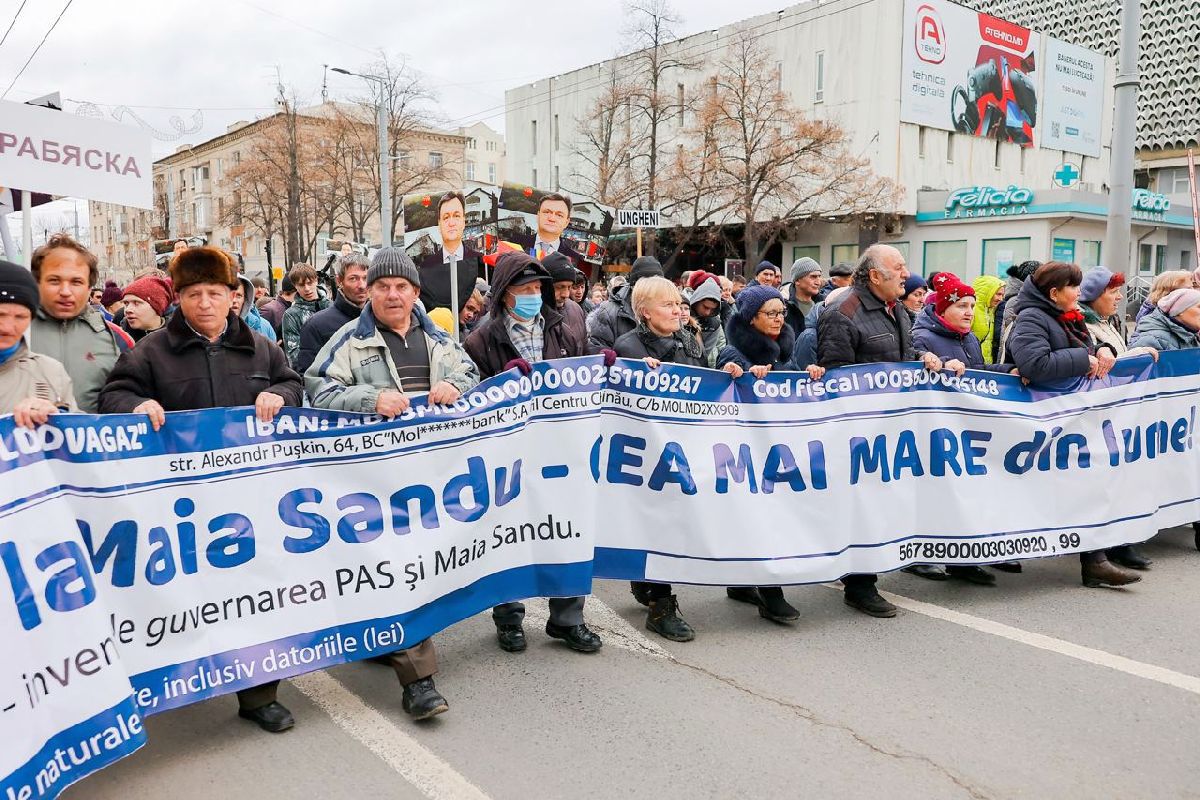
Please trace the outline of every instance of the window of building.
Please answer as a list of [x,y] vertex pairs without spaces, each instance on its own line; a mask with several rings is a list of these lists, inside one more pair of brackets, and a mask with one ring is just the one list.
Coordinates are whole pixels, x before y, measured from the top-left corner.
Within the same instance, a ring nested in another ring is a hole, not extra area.
[[[967,240],[962,240],[925,242],[923,247],[922,274],[926,277],[935,272],[951,272],[964,279],[968,277],[967,258]],[[915,271],[910,263],[910,271]]]
[[1139,246],[1139,272],[1143,274],[1160,274],[1165,270],[1166,254],[1166,245],[1153,245],[1144,243]]
[[561,190],[560,175],[560,167],[556,165],[554,168],[554,187],[556,191]]
[[1080,254],[1080,265],[1085,268],[1096,266],[1101,264],[1101,251],[1102,243],[1099,241],[1092,241],[1086,240],[1082,242],[1082,248]]
[[953,133],[947,133],[946,148],[946,159],[947,163],[954,163],[954,156],[955,138]]
[[442,153],[436,152],[429,152],[429,164],[430,168],[437,169],[441,168],[444,163],[444,158]]
[[1180,257],[1180,264],[1179,268],[1183,270],[1193,270],[1197,265],[1193,262],[1192,253],[1190,250],[1182,250]]
[[531,123],[531,155],[537,155],[537,120],[533,120]]
[[1076,240],[1067,238],[1054,237],[1052,241],[1051,256],[1052,260],[1059,261],[1064,261],[1070,263],[1076,263]]
[[535,167],[532,171],[532,184],[534,187],[538,186],[538,172]]
[[555,114],[553,118],[553,127],[554,147],[555,151],[560,149],[560,138],[559,115]]
[[897,249],[905,259],[906,265],[909,259],[910,249],[910,243],[906,241],[900,241],[896,242],[888,242],[887,244]]
[[792,246],[792,262],[805,257],[812,259],[820,263],[820,245],[811,245],[809,246]]
[[824,102],[825,85],[825,51],[819,51],[816,53],[815,72],[815,80],[814,103],[820,103]]
[[477,144],[475,139],[469,136],[466,140],[466,149],[472,150],[476,149]]
[[831,259],[832,264],[847,262],[853,263],[859,258],[859,244],[853,244],[834,245],[832,248]]
[[1185,194],[1190,193],[1190,186],[1188,170],[1186,167],[1159,169],[1157,177],[1157,191],[1165,194]]
[[924,126],[918,126],[918,153],[920,158],[925,158],[926,154],[926,150],[927,128]]
[[1000,168],[1001,156],[1001,142],[997,139],[994,143],[993,164],[994,168],[998,170]]
[[465,166],[465,176],[467,180],[475,180],[475,162],[467,160]]
[[496,164],[494,163],[488,163],[488,182],[494,184],[497,179]]
[[998,276],[1004,276],[1009,267],[1030,259],[1031,247],[1031,238],[984,239],[983,244],[982,274]]
[[678,120],[680,125],[682,125],[684,121],[685,95],[685,87],[683,83],[678,83],[676,88],[677,100],[676,98],[677,106]]
[[233,153],[233,162],[236,164],[240,164],[241,159],[239,150]]

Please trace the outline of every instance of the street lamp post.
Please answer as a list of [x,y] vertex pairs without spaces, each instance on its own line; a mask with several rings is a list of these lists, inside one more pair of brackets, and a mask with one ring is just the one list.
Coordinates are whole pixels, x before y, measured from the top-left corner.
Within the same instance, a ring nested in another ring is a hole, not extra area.
[[1139,85],[1138,61],[1140,30],[1140,0],[1124,0],[1121,13],[1121,30],[1118,69],[1115,84],[1114,119],[1110,161],[1110,192],[1106,234],[1107,262],[1115,268],[1123,270],[1129,279],[1138,274],[1137,256],[1130,254],[1134,160],[1136,146],[1137,100]]
[[387,82],[383,77],[355,73],[339,67],[330,67],[330,70],[344,75],[358,77],[379,83],[379,92],[376,107],[377,114],[378,144],[380,171],[380,206],[382,247],[392,246],[390,178],[391,161],[388,150],[388,117],[386,101]]

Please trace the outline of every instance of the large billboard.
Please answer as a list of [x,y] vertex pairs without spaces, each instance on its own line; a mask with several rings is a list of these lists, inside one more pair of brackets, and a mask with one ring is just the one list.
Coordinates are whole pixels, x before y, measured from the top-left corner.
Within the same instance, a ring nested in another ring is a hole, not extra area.
[[1106,74],[1106,59],[1102,54],[1047,36],[1043,61],[1044,91],[1041,146],[1094,157],[1101,155],[1104,90]]
[[1024,27],[942,0],[905,0],[902,58],[901,121],[1033,147],[1038,120],[1037,61],[1040,35]]

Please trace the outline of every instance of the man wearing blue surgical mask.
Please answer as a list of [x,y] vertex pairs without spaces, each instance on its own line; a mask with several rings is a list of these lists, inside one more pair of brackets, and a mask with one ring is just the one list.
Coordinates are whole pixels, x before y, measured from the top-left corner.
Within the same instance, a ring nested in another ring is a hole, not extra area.
[[[532,363],[585,355],[587,347],[584,331],[564,323],[564,316],[555,306],[551,274],[544,265],[525,253],[511,250],[498,257],[491,286],[494,300],[490,313],[466,339],[464,347],[484,379],[514,368],[527,376],[532,370]],[[602,641],[583,622],[584,597],[550,598],[546,633],[576,651],[590,653],[601,649]],[[527,649],[523,623],[526,608],[519,601],[495,606],[493,613],[499,647],[508,652],[519,652]],[[617,356],[611,349],[604,354],[606,364],[611,365]]]

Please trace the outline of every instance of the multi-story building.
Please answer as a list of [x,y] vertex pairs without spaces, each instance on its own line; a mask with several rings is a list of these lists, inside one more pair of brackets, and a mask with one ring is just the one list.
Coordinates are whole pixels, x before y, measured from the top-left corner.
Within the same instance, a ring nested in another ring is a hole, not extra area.
[[[279,120],[277,114],[252,122],[235,122],[225,133],[199,144],[181,146],[172,154],[154,162],[153,175],[155,209],[145,210],[94,202],[89,204],[93,246],[104,264],[111,266],[117,275],[128,276],[155,263],[155,243],[169,250],[168,237],[201,240],[241,256],[248,275],[266,275],[266,236],[247,217],[238,214],[244,200],[230,175],[246,159],[253,158],[258,140]],[[466,137],[454,132],[419,130],[409,134],[403,144],[398,167],[401,173],[415,165],[430,176],[429,191],[462,187]],[[316,127],[331,116],[332,104],[299,111],[298,125]],[[363,244],[378,247],[380,234],[378,212],[364,213]],[[326,239],[355,238],[346,234],[351,228],[344,219],[334,219]],[[276,232],[272,244],[275,266],[286,266],[282,236]],[[374,118],[363,119],[363,141],[375,147]],[[376,190],[373,185],[365,185],[361,206],[366,206]],[[314,260],[325,255],[320,246]]]
[[502,185],[507,177],[505,165],[506,155],[504,136],[491,129],[486,123],[477,122],[472,125],[458,128],[457,134],[465,139],[464,163],[463,172],[465,181],[491,185]]
[[[1158,248],[1160,264],[1172,269],[1191,258],[1186,251],[1168,251],[1168,245],[1190,226],[1190,216],[1162,208],[1160,197],[1142,203],[1154,208],[1135,211],[1134,250],[1124,258],[1103,253],[1115,59],[1108,58],[1102,73],[1102,119],[1094,120],[1100,139],[1094,155],[1084,156],[1044,147],[1037,137],[1032,147],[905,121],[901,119],[905,50],[915,45],[903,0],[809,0],[778,11],[681,39],[664,47],[663,59],[691,62],[692,68],[668,71],[659,82],[681,98],[694,96],[738,33],[749,29],[770,51],[780,74],[779,87],[808,117],[837,121],[848,134],[850,151],[867,159],[875,174],[894,180],[905,192],[894,208],[880,209],[892,222],[874,229],[851,217],[829,217],[807,221],[767,254],[786,265],[799,256],[812,256],[824,265],[855,259],[864,243],[879,239],[903,250],[914,273],[952,270],[966,277],[1001,272],[1007,263],[1055,255],[1089,265],[1103,261],[1120,270],[1145,247]],[[628,56],[588,66],[507,91],[506,132],[511,180],[572,188],[567,178],[588,167],[577,157],[579,121],[586,117],[609,85],[614,72],[628,78],[633,63]],[[669,152],[688,135],[689,115],[681,112],[659,129],[663,152]],[[967,209],[972,193],[985,196],[986,214]]]
[[[1200,64],[1200,4],[1178,0],[1141,0],[1141,21],[1137,139],[1137,186],[1169,197],[1172,208],[1187,210],[1190,206],[1187,150],[1200,144]],[[981,11],[1003,17],[1115,58],[1120,46],[1120,5],[1110,0],[1075,0],[1069,3],[1054,2],[1032,3],[1022,0],[967,0],[968,4]],[[1166,241],[1143,241],[1138,244],[1137,261],[1141,274],[1196,265],[1193,232],[1176,226],[1167,229]]]

